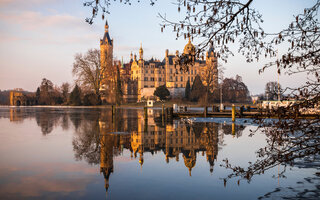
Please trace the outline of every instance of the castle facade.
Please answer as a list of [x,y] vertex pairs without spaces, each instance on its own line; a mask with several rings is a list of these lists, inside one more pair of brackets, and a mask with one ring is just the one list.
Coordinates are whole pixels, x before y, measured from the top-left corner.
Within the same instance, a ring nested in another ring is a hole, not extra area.
[[206,54],[205,59],[199,60],[195,59],[196,49],[190,39],[184,48],[183,53],[182,54],[187,57],[191,57],[193,62],[189,67],[187,71],[179,70],[183,68],[179,64],[180,55],[178,50],[174,54],[170,54],[168,48],[165,52],[165,56],[163,60],[153,59],[145,60],[143,56],[144,53],[142,45],[139,50],[139,59],[131,53],[130,58],[130,62],[125,64],[118,62],[114,64],[112,56],[113,56],[113,40],[111,40],[108,31],[108,24],[106,24],[106,29],[105,34],[102,40],[100,40],[101,60],[101,68],[104,79],[101,83],[100,91],[102,92],[102,99],[111,104],[115,95],[114,90],[116,79],[109,76],[117,77],[111,73],[116,73],[117,69],[113,65],[119,66],[121,75],[120,76],[122,85],[123,99],[126,102],[132,102],[152,98],[156,88],[162,85],[166,85],[172,98],[180,98],[184,97],[185,89],[188,80],[191,86],[197,75],[200,75],[202,81],[205,86],[209,85],[210,90],[212,91],[218,86],[218,64],[216,55],[211,47]]

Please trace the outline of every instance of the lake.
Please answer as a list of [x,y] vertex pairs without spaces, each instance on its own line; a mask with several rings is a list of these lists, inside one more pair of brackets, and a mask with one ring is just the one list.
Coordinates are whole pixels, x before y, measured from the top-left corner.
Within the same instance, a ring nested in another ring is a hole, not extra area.
[[264,174],[254,176],[250,182],[237,178],[230,179],[225,185],[224,180],[232,171],[221,166],[227,157],[230,163],[241,166],[248,166],[249,161],[254,162],[257,158],[255,152],[266,144],[266,136],[260,132],[250,136],[250,129],[255,129],[257,125],[251,121],[238,119],[235,124],[226,118],[205,118],[178,119],[171,122],[164,122],[160,115],[161,109],[148,109],[148,120],[143,119],[143,109],[118,109],[116,115],[112,116],[111,109],[104,108],[14,107],[0,107],[0,170],[0,199],[182,199],[251,199],[264,198],[268,199],[291,198],[307,197],[311,199],[317,199],[319,192],[319,168],[315,166],[309,167],[294,166],[286,169],[285,178],[278,176],[279,172],[285,168],[281,165],[268,170]]

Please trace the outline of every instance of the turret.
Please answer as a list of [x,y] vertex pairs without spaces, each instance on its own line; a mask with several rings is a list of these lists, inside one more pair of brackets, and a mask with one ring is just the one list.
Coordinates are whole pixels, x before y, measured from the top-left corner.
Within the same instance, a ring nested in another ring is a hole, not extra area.
[[141,46],[139,50],[139,56],[140,60],[143,60],[143,54],[142,43]]
[[167,48],[165,52],[165,57],[168,57],[169,53],[169,50]]

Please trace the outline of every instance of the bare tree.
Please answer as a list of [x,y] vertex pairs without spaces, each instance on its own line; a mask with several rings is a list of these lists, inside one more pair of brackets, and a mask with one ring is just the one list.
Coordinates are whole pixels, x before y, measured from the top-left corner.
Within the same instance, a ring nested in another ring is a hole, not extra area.
[[222,87],[222,92],[224,96],[224,101],[235,102],[248,102],[250,98],[249,95],[249,91],[247,87],[241,80],[242,80],[241,76],[239,76],[237,75],[236,79],[230,78],[226,78],[223,80]]
[[61,90],[64,103],[65,102],[67,102],[70,88],[70,84],[67,82],[63,83],[61,86]]
[[215,58],[215,63],[207,61],[207,65],[206,66],[201,73],[202,79],[203,82],[206,87],[205,101],[205,105],[207,105],[208,101],[209,95],[218,89],[218,76],[217,61]]
[[276,82],[271,82],[273,81],[269,82],[268,82],[265,87],[265,96],[266,96],[268,100],[274,100],[278,99],[278,95],[279,96],[279,98],[283,91],[282,90],[282,89],[281,85]]
[[40,104],[46,105],[50,105],[54,104],[53,95],[54,97],[54,90],[53,83],[49,80],[45,78],[43,78],[40,87]]
[[73,64],[73,75],[77,77],[77,82],[86,87],[89,87],[97,96],[99,100],[100,98],[100,90],[99,92],[101,82],[103,78],[103,71],[105,68],[102,69],[100,63],[100,51],[97,49],[89,49],[86,54],[82,55],[84,54],[79,53],[75,55],[75,60]]

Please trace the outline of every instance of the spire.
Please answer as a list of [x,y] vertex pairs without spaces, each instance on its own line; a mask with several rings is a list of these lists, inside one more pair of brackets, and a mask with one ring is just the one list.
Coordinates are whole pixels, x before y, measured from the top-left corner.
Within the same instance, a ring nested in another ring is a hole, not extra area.
[[109,28],[107,20],[106,21],[105,28],[105,32],[108,32],[108,28]]
[[139,50],[139,54],[140,60],[143,60],[143,55],[142,42]]
[[107,21],[106,19],[105,30],[104,36],[100,43],[101,44],[105,44],[103,45],[107,44],[112,46],[113,44],[113,40],[111,40],[108,29],[109,29],[109,26]]

